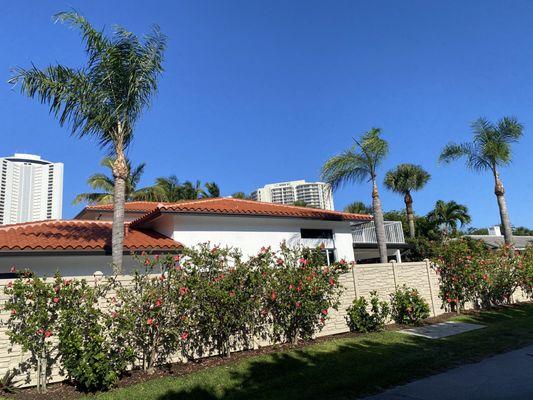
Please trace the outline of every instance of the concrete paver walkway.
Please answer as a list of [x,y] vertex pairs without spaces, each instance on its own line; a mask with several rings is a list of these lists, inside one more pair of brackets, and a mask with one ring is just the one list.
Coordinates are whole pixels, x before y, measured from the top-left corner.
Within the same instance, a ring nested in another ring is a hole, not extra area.
[[524,400],[533,398],[533,345],[521,349],[488,358],[478,363],[466,365],[398,387],[388,390],[380,394],[366,398],[369,400],[472,400],[519,399]]

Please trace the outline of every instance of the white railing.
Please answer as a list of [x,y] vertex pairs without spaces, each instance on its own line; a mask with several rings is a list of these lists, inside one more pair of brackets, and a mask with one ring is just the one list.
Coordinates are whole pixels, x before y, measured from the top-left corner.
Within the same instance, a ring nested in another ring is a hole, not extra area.
[[[377,243],[376,232],[374,222],[373,221],[362,224],[352,225],[352,231],[353,239],[354,243]],[[401,221],[385,221],[385,235],[387,243],[405,243],[402,225]]]

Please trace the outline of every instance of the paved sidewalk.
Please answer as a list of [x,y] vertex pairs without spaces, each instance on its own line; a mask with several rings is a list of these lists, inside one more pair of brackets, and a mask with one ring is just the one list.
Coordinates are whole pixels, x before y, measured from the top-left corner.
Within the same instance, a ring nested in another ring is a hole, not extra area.
[[466,365],[401,386],[386,391],[380,394],[366,398],[366,400],[467,400],[522,399],[533,399],[533,345],[489,358],[477,363]]

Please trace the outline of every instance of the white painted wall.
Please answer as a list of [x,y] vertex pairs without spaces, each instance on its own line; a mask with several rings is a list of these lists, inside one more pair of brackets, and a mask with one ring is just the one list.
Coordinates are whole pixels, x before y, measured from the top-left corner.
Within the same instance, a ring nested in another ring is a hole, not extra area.
[[[316,246],[322,243],[329,248],[335,248],[338,260],[342,258],[348,261],[354,261],[353,241],[349,223],[344,221],[329,221],[289,218],[254,217],[250,216],[229,216],[172,214],[165,214],[153,223],[153,229],[171,237],[186,246],[191,246],[208,241],[215,245],[231,246],[241,249],[244,255],[248,256],[257,254],[262,247],[270,246],[274,249],[278,249],[281,242],[285,240],[290,245],[301,244],[307,246]],[[333,240],[301,240],[300,228],[317,229],[333,229]]]
[[[13,265],[19,270],[30,269],[40,276],[53,276],[58,269],[63,276],[91,276],[94,272],[98,271],[102,272],[105,276],[109,276],[113,275],[111,265],[111,256],[97,255],[43,256],[0,256],[0,273],[8,273]],[[124,265],[125,273],[130,273],[133,269],[138,267],[137,262],[130,256],[124,256]]]

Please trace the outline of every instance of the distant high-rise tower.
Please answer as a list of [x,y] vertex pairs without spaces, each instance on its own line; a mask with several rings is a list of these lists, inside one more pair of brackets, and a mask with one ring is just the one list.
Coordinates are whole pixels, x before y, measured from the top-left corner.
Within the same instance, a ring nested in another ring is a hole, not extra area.
[[16,153],[15,156],[0,158],[0,224],[9,224],[50,219],[60,219],[62,215],[63,169],[63,164],[42,160],[40,156],[28,154],[20,154]]
[[252,200],[267,202],[290,205],[296,202],[303,202],[308,206],[330,210],[334,210],[332,190],[330,185],[322,182],[307,182],[303,179],[298,181],[284,182],[280,183],[268,184],[263,187],[258,189],[251,194]]

